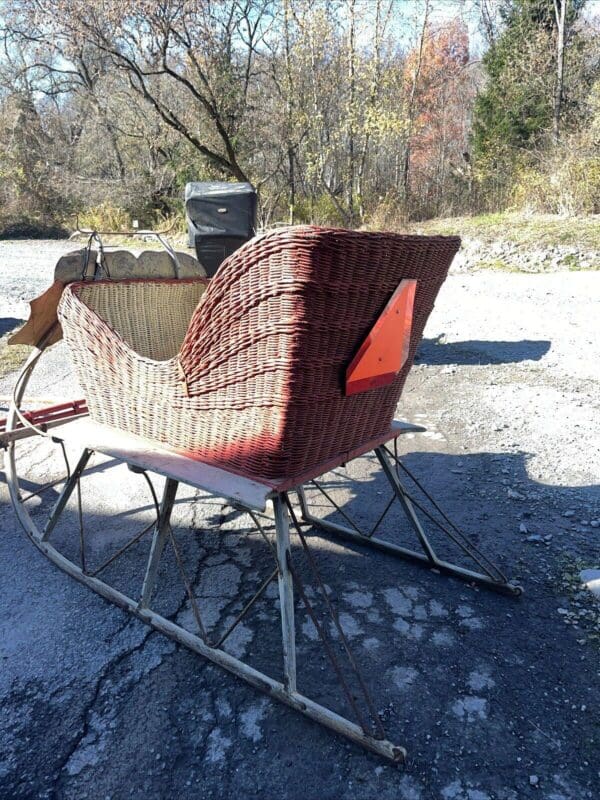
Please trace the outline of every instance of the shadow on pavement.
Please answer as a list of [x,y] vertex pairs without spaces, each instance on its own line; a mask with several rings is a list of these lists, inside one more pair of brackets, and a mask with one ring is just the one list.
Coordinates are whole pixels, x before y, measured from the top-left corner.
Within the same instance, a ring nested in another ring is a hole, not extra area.
[[18,318],[6,317],[0,317],[0,336],[12,331],[18,326],[22,325],[24,322],[24,320]]
[[423,339],[415,359],[416,363],[432,365],[481,365],[515,363],[525,361],[538,361],[550,350],[551,342],[546,340],[494,341],[482,340],[469,340],[461,342],[443,343],[440,336],[434,339]]
[[[456,780],[455,753],[461,751],[460,777],[487,788],[516,784],[528,798],[530,768],[515,774],[517,754],[525,752],[551,788],[560,752],[591,752],[593,715],[585,716],[579,709],[590,708],[597,683],[591,672],[582,680],[584,648],[574,643],[581,634],[567,626],[555,610],[566,601],[548,573],[558,574],[567,551],[593,547],[568,531],[570,520],[561,516],[562,509],[600,502],[598,487],[543,486],[529,477],[525,452],[450,454],[416,451],[401,457],[456,523],[526,589],[520,600],[499,596],[365,548],[332,544],[339,541],[312,529],[308,539],[327,588],[391,738],[409,746],[411,780],[431,786],[431,797],[440,797]],[[251,796],[248,775],[257,776],[256,795],[290,798],[397,798],[398,773],[390,768],[373,778],[380,761],[282,706],[265,701],[259,693],[181,648],[172,648],[157,634],[148,638],[116,608],[107,609],[68,577],[43,569],[42,560],[23,539],[16,522],[0,540],[0,564],[11,564],[2,589],[30,611],[14,620],[14,653],[2,666],[13,673],[11,694],[5,701],[5,714],[20,721],[19,733],[10,743],[10,758],[0,780],[0,795],[24,800],[61,786],[62,797],[81,797],[92,786],[95,796],[107,796],[121,780],[132,795],[150,798],[220,796],[225,773],[231,795]],[[175,534],[201,609],[209,611],[218,630],[223,630],[272,568],[272,556],[262,538],[251,533],[249,516],[218,504],[213,508],[202,498],[189,515],[176,506]],[[361,524],[374,524],[391,493],[374,455],[327,474],[322,484]],[[115,485],[105,503],[96,498],[88,518],[92,567],[115,552],[152,513],[139,477],[128,475],[125,480],[140,480],[138,515],[127,509]],[[253,666],[280,678],[281,650],[276,583],[245,618],[237,645]],[[296,604],[296,631],[303,692],[349,714],[300,598]],[[156,598],[160,613],[189,624],[193,620],[173,554],[167,546]],[[151,540],[148,534],[101,575],[134,598],[138,595]],[[74,499],[51,540],[78,561],[78,516]],[[292,558],[316,602],[319,592],[306,569],[297,536],[292,532]],[[380,535],[401,537],[410,534],[396,509],[386,519]],[[50,489],[31,511],[40,525],[56,501],[56,490]],[[340,791],[341,778],[326,765],[343,762],[345,783],[367,781],[363,792]],[[91,748],[80,732],[82,718],[100,732],[101,746]],[[311,502],[317,514],[342,522],[312,490]],[[577,781],[586,784],[595,779],[591,755],[586,768],[578,766]],[[55,648],[36,644],[39,617]],[[551,540],[530,541],[519,530],[520,519],[533,534],[551,535]],[[155,752],[167,752],[165,743],[173,769],[158,770]],[[281,790],[283,765],[294,766],[295,781]],[[341,651],[334,629],[328,628],[335,652]],[[81,698],[82,687],[93,697],[87,705]]]

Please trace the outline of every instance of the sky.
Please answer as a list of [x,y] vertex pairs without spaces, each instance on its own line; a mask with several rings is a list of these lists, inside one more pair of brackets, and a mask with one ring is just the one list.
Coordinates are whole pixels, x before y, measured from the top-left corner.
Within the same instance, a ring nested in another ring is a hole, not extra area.
[[[470,51],[472,60],[481,57],[487,46],[482,32],[480,7],[477,0],[429,0],[430,18],[433,23],[442,24],[458,17],[464,21],[469,31]],[[397,0],[399,8],[394,25],[395,38],[405,49],[415,44],[422,22],[426,0]],[[587,0],[583,15],[586,20],[595,19],[600,25],[600,0]],[[374,0],[357,0],[363,7],[364,20],[367,20],[375,6]],[[498,10],[500,6],[499,0],[487,0],[488,8],[493,12]],[[364,43],[367,47],[372,29],[367,25],[364,29]]]
[[[429,17],[433,24],[441,24],[458,17],[464,21],[468,28],[472,55],[480,54],[484,47],[484,40],[480,31],[480,17],[475,0],[429,0]],[[398,9],[394,19],[391,23],[395,40],[405,49],[412,47],[418,37],[423,18],[425,6],[425,0],[398,0]],[[362,6],[361,12],[365,23],[374,15],[375,0],[358,0],[358,4]],[[372,31],[372,27],[366,23],[361,37],[359,33],[359,43],[368,46]]]

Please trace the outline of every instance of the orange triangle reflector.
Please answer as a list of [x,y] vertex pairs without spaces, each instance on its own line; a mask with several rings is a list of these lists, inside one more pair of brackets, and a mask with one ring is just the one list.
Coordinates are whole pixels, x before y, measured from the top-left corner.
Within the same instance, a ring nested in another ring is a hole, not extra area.
[[348,396],[371,389],[388,385],[394,380],[406,362],[409,353],[414,301],[417,281],[413,279],[406,279],[401,281],[378,319],[359,349],[346,371],[345,395]]

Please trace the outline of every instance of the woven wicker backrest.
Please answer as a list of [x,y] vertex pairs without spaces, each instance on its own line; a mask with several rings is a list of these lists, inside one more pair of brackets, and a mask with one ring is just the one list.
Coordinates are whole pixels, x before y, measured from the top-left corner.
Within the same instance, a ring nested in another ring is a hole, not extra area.
[[200,279],[182,280],[160,280],[92,281],[77,285],[78,298],[99,317],[97,324],[107,323],[138,355],[158,361],[163,361],[175,357],[179,351],[193,314],[206,287],[206,282]]
[[[265,445],[266,430],[257,428],[254,445],[250,439],[246,449],[265,453],[264,468],[272,475],[274,459],[287,471],[350,449],[387,430],[439,288],[460,245],[458,237],[427,237],[350,231],[303,226],[278,230],[255,238],[224,262],[194,313],[179,356],[189,396],[207,401],[222,392],[221,401],[240,411],[279,408],[277,430],[268,431],[269,446]],[[409,355],[406,364],[392,384],[345,398],[343,374],[402,278],[418,280]]]

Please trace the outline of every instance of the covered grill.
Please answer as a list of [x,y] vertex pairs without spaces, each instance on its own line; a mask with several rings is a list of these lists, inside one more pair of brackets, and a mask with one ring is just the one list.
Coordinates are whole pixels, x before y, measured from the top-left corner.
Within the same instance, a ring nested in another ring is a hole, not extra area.
[[188,228],[189,246],[195,248],[198,260],[203,265],[208,276],[214,275],[222,261],[254,235],[256,219],[256,190],[248,183],[206,182],[189,182],[185,188],[185,206]]

